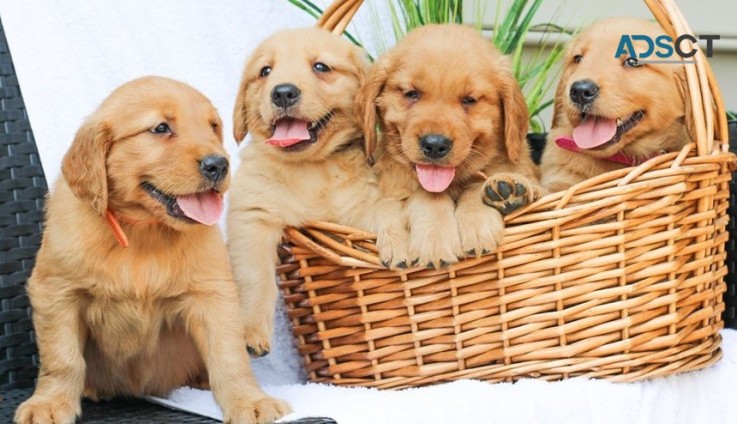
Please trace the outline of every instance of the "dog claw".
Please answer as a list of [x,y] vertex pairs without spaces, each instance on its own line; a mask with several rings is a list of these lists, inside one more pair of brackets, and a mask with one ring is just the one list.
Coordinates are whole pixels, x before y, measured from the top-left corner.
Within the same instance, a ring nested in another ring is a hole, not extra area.
[[486,254],[490,253],[490,250],[484,248],[482,251],[482,254]]
[[259,357],[263,357],[269,354],[269,350],[258,350],[248,345],[247,349],[248,353],[252,356]]
[[476,254],[476,249],[471,249],[466,252],[467,254],[467,255],[471,256],[475,256]]
[[449,264],[450,263],[444,260],[440,260],[439,264],[440,268],[444,268],[448,267]]
[[400,269],[407,269],[407,264],[406,260],[404,260],[398,263],[397,263],[396,267]]
[[417,266],[419,263],[419,258],[416,258],[412,260],[411,265],[412,266]]
[[434,263],[433,261],[429,261],[426,265],[426,268],[430,269],[434,269],[435,268]]
[[382,260],[380,261],[383,266],[387,268],[389,267],[390,261],[388,260]]

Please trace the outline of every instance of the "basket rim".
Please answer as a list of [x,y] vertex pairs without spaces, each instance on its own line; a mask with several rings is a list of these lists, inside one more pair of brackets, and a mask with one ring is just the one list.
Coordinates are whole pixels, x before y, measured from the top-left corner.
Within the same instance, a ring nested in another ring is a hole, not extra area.
[[[737,156],[730,152],[723,152],[705,157],[697,156],[695,143],[691,143],[680,151],[657,156],[636,167],[614,170],[582,182],[566,190],[549,194],[505,217],[505,243],[496,249],[481,256],[483,257],[514,249],[516,240],[532,231],[543,231],[553,224],[560,225],[574,221],[580,216],[611,207],[623,196],[633,196],[645,190],[654,188],[652,181],[664,178],[668,181],[682,179],[690,173],[699,170],[710,169],[722,175],[737,167]],[[370,231],[330,222],[313,220],[304,222],[300,228],[288,227],[284,233],[284,239],[304,247],[338,265],[366,269],[387,269],[380,261],[376,251],[368,251],[365,245],[355,246],[354,241],[376,241],[376,235]],[[339,234],[348,244],[333,240],[325,234]],[[401,273],[411,273],[423,267],[410,267]],[[666,204],[675,195],[671,194],[662,201]],[[459,264],[453,264],[449,269],[455,269]]]

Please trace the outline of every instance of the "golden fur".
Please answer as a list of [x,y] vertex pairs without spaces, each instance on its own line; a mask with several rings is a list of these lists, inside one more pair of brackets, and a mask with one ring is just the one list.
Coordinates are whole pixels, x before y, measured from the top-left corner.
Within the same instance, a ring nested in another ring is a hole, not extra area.
[[[299,226],[309,220],[323,220],[378,232],[378,243],[384,262],[393,266],[407,259],[401,257],[406,238],[400,203],[381,200],[378,184],[362,150],[362,133],[353,115],[355,97],[368,66],[363,51],[323,29],[310,28],[284,31],[273,35],[257,48],[245,67],[234,110],[234,137],[240,141],[250,132],[252,138],[242,151],[242,162],[235,177],[228,212],[228,246],[235,279],[240,290],[247,345],[255,354],[263,355],[269,350],[277,292],[275,282],[278,246],[286,226]],[[287,150],[266,143],[274,131],[275,121],[284,116],[315,122],[329,113],[333,113],[327,125],[318,132],[314,142],[299,143],[299,150]],[[287,109],[274,105],[271,91],[279,84],[294,84],[301,92],[299,101]],[[329,72],[318,72],[313,68],[317,62],[329,66]],[[265,67],[272,69],[268,75],[261,75]]]
[[[215,183],[204,179],[197,166],[205,155],[227,156],[222,144],[221,119],[207,98],[187,85],[164,78],[147,77],[127,83],[114,91],[80,128],[62,164],[63,178],[58,180],[49,199],[42,245],[28,286],[40,356],[40,372],[34,395],[17,409],[15,421],[24,424],[71,423],[80,412],[80,397],[106,398],[118,395],[164,395],[180,385],[209,383],[228,423],[270,422],[288,411],[286,404],[263,393],[252,374],[242,343],[243,329],[238,320],[238,298],[227,258],[227,250],[217,227],[191,223],[168,215],[165,207],[141,187],[145,181],[174,196],[210,190],[225,191],[229,185],[227,177]],[[128,249],[119,246],[103,216],[106,210],[114,212],[130,242]],[[162,121],[169,124],[173,134],[151,133]]]
[[[543,186],[551,191],[563,190],[581,181],[609,171],[623,168],[627,165],[602,159],[618,152],[637,158],[647,158],[661,151],[677,151],[691,140],[686,130],[689,113],[684,113],[687,102],[684,80],[685,71],[682,65],[660,64],[646,64],[640,67],[629,67],[624,63],[627,57],[613,58],[622,34],[645,34],[654,38],[664,33],[656,23],[636,18],[610,18],[598,22],[582,32],[570,43],[564,60],[562,76],[556,92],[553,127],[549,135],[541,166]],[[566,150],[554,144],[556,137],[563,135],[570,136],[573,130],[581,121],[582,110],[571,101],[569,90],[573,82],[587,79],[596,83],[600,88],[599,94],[592,105],[591,113],[595,115],[624,119],[641,109],[645,111],[643,119],[632,129],[623,133],[619,141],[605,145],[600,148],[577,152]],[[644,51],[643,45],[639,41],[634,43],[637,51]],[[576,57],[580,55],[580,62],[576,64]],[[654,54],[650,59],[657,59]]]
[[[525,102],[508,60],[474,30],[460,25],[428,25],[414,30],[374,64],[359,96],[357,114],[362,120],[369,150],[376,144],[375,128],[378,122],[383,138],[377,145],[377,166],[383,192],[406,203],[410,226],[409,256],[421,266],[440,267],[454,262],[468,254],[479,255],[502,242],[504,225],[500,211],[508,212],[533,200],[539,192],[536,180],[536,169],[529,157],[526,139],[528,116]],[[416,164],[429,163],[420,150],[419,138],[427,134],[440,134],[454,141],[450,154],[434,164],[456,167],[456,174],[449,187],[442,193],[431,193],[421,188],[415,169]],[[512,188],[512,194],[490,198],[487,193],[496,192],[501,182]],[[477,176],[479,170],[491,177],[485,182]]]

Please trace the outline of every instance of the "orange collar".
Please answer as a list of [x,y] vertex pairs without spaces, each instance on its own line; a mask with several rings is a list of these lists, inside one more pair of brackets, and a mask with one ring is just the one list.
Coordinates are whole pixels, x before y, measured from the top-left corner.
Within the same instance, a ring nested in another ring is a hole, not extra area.
[[107,222],[112,232],[118,243],[121,247],[126,248],[130,245],[127,237],[124,231],[120,225],[118,221],[111,210],[107,208],[105,216]]

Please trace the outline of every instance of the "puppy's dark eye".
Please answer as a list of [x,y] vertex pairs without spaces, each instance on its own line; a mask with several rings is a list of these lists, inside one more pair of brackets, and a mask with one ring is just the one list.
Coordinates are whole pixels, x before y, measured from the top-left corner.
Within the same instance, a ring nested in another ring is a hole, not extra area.
[[261,69],[259,74],[261,78],[262,77],[266,77],[271,73],[272,69],[270,66],[266,66]]
[[634,67],[632,68],[643,66],[643,64],[638,61],[639,60],[633,57],[628,57],[622,64],[626,67]]
[[161,122],[163,123],[160,123],[155,127],[150,130],[152,133],[157,134],[170,134],[171,130],[170,126],[166,123]]
[[410,90],[405,92],[404,93],[404,97],[412,101],[416,101],[419,100],[420,96],[420,93],[416,90]]
[[212,122],[211,125],[212,130],[215,132],[219,131],[218,130],[218,126],[219,127],[218,123],[214,122]]
[[315,72],[324,73],[331,71],[331,68],[325,64],[321,62],[317,62],[313,65],[313,69]]
[[477,103],[477,99],[473,97],[469,96],[465,96],[461,101],[464,106],[469,106],[473,105]]
[[575,55],[573,59],[574,63],[580,63],[582,61],[583,57],[582,55]]

